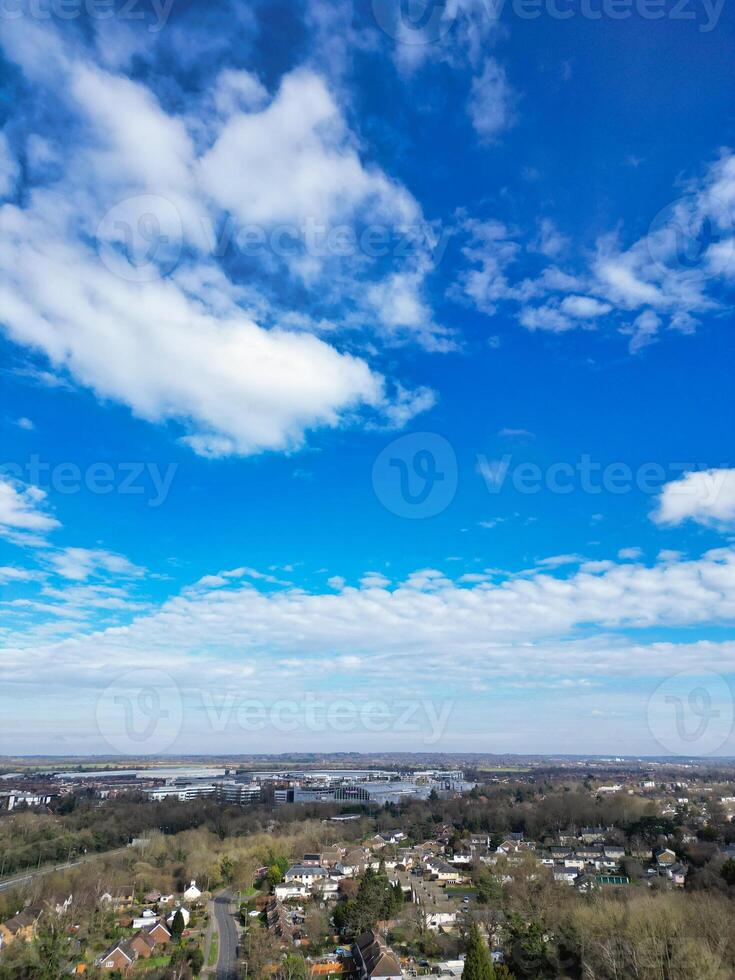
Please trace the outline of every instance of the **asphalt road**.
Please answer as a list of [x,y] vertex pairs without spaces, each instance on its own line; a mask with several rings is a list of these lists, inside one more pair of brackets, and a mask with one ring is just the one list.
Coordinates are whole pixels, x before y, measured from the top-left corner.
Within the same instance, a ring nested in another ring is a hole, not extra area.
[[12,877],[0,880],[0,892],[21,885],[27,884],[39,877],[59,871],[77,867],[87,862],[111,855],[125,852],[128,849],[124,847],[105,852],[96,852],[85,855],[77,860],[57,865],[45,866],[16,874]]
[[230,893],[225,892],[216,896],[213,901],[216,926],[219,935],[218,956],[215,975],[217,980],[237,980],[239,973],[237,964],[239,935],[236,923],[236,908],[233,897]]

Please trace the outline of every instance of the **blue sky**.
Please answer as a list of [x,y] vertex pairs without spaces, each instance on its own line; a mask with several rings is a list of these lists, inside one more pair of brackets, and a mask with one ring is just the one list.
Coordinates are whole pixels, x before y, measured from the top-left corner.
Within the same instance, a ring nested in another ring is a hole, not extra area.
[[[6,753],[366,750],[732,754],[735,597],[732,340],[735,178],[731,9],[715,2],[456,0],[440,5],[373,3],[28,2],[5,2],[0,17],[0,348],[2,352],[0,495],[0,633]],[[708,735],[689,739],[704,715]]]

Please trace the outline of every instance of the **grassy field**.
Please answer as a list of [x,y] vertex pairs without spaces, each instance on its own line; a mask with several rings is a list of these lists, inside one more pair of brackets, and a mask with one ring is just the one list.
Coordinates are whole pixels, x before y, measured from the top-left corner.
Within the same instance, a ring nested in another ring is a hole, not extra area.
[[213,933],[212,941],[210,946],[207,964],[210,968],[216,966],[218,955],[218,945],[219,937],[217,932]]
[[475,770],[480,774],[485,773],[489,774],[502,773],[523,773],[531,771],[530,767],[516,766],[510,766],[504,765],[490,768],[488,767],[482,767]]

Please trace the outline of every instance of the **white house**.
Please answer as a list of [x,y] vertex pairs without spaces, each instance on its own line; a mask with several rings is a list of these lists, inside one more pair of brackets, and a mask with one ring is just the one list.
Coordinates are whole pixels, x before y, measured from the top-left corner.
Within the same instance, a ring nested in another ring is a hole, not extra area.
[[276,885],[274,889],[275,897],[279,900],[306,897],[310,894],[309,889],[306,885],[294,882],[295,883],[281,883]]
[[563,882],[570,885],[573,885],[580,873],[579,869],[575,867],[564,866],[555,868],[553,872],[553,876],[556,881]]
[[194,901],[200,898],[202,894],[201,890],[197,886],[195,880],[192,879],[189,886],[183,893],[184,897],[187,901]]
[[138,929],[144,928],[154,923],[157,919],[156,913],[150,909],[145,909],[141,915],[133,919],[133,928],[137,930]]
[[294,865],[287,870],[284,876],[285,882],[291,884],[297,882],[305,885],[309,887],[313,886],[316,882],[329,878],[329,872],[321,866],[303,865]]
[[168,916],[166,920],[167,923],[170,927],[172,925],[176,915],[180,911],[184,920],[185,926],[188,926],[190,918],[190,914],[189,910],[182,906],[180,906],[172,911]]
[[463,880],[464,876],[458,869],[442,859],[436,858],[430,858],[425,863],[426,868],[440,881],[447,882],[459,882]]
[[437,931],[443,926],[449,926],[455,924],[457,920],[457,912],[444,912],[432,911],[427,914],[425,919],[426,927],[432,931]]

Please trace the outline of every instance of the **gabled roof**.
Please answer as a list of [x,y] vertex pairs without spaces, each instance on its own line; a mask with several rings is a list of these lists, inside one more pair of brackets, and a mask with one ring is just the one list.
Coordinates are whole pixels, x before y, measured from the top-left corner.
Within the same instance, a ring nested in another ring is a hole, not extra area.
[[355,945],[365,966],[366,971],[369,977],[383,977],[400,976],[402,971],[396,958],[376,932],[370,930],[357,937]]
[[289,868],[286,872],[284,877],[311,876],[322,876],[327,877],[329,873],[326,869],[320,866],[310,865],[303,865],[297,864]]
[[108,959],[113,956],[114,953],[118,951],[130,961],[131,963],[135,961],[136,955],[134,951],[130,948],[126,942],[118,942],[111,947],[99,958],[98,962],[103,963]]
[[4,928],[13,934],[23,929],[33,925],[37,920],[40,914],[40,910],[32,907],[28,907],[3,923]]

